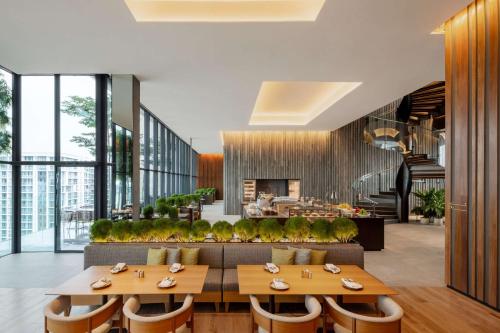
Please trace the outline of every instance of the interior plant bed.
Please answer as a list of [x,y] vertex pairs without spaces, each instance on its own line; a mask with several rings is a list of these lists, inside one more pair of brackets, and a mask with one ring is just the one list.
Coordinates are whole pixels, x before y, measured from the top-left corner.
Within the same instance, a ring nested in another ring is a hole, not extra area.
[[379,218],[368,217],[366,218],[349,218],[355,222],[358,228],[358,235],[354,239],[356,240],[364,247],[365,251],[379,251],[384,249],[384,218]]

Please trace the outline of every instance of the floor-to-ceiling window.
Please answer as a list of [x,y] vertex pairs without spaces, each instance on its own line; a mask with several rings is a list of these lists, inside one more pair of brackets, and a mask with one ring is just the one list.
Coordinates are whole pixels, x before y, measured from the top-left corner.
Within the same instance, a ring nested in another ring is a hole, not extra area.
[[179,193],[189,193],[193,191],[196,184],[197,168],[197,153],[190,146],[190,145],[181,139],[170,129],[166,126],[148,110],[142,106],[140,115],[141,127],[140,157],[141,177],[141,205],[153,204],[157,198]]
[[12,167],[11,163],[12,157],[11,151],[12,133],[12,91],[13,77],[11,73],[0,67],[0,256],[12,253],[12,232],[13,228],[12,219]]
[[[97,142],[107,142],[109,133],[98,133],[97,128],[109,128],[99,125],[105,123],[109,117],[106,100],[110,97],[106,92],[109,78],[105,75],[16,75],[1,69],[0,77],[0,255],[21,251],[80,251],[89,241],[89,229],[95,217],[106,216],[105,194],[101,205],[96,205],[96,184],[105,184],[106,169],[111,162],[107,160],[105,150],[99,151]],[[7,138],[11,141],[3,150],[2,144]],[[5,122],[1,114],[6,113]],[[99,190],[106,192],[106,187]]]

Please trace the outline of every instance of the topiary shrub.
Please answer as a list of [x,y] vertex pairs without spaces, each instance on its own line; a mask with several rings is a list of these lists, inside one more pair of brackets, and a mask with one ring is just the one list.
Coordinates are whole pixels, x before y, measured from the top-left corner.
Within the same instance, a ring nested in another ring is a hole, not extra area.
[[149,220],[140,220],[138,221],[134,221],[132,224],[132,230],[131,228],[132,235],[134,240],[138,241],[142,241],[146,242],[151,240],[153,237],[153,233],[152,233],[154,226],[153,221]]
[[343,218],[339,217],[334,220],[332,226],[333,228],[333,232],[335,239],[342,243],[347,243],[351,241],[354,237],[358,235],[358,229],[356,223],[348,218]]
[[99,242],[106,241],[112,228],[113,224],[111,220],[105,219],[97,219],[90,227],[90,239],[95,242]]
[[154,215],[154,210],[153,206],[149,205],[148,205],[143,208],[142,213],[145,219],[152,219]]
[[163,217],[169,213],[170,208],[165,197],[162,197],[157,200],[156,199],[155,209],[156,213],[161,217]]
[[264,219],[259,222],[258,227],[258,232],[261,239],[265,242],[276,242],[282,239],[283,233],[283,228],[276,219]]
[[327,220],[323,219],[318,219],[313,222],[311,226],[311,236],[315,238],[316,241],[321,242],[328,242],[332,240],[333,238],[333,229],[332,226],[334,225]]
[[178,218],[178,211],[177,207],[173,206],[170,206],[169,209],[168,214],[170,219],[175,220],[179,219]]
[[241,240],[241,241],[246,242],[250,241],[256,237],[258,233],[257,226],[257,224],[253,221],[249,219],[241,219],[234,224],[234,229],[235,231],[238,235]]
[[153,237],[158,240],[161,241],[166,241],[172,237],[175,233],[175,222],[165,218],[162,218],[154,220],[153,225]]
[[197,220],[192,224],[191,231],[191,238],[195,241],[203,242],[206,238],[206,235],[211,232],[211,226],[209,222],[205,220]]
[[113,222],[113,225],[110,232],[110,235],[113,240],[118,242],[122,242],[129,241],[132,237],[132,222],[128,221],[116,221],[118,222]]
[[189,241],[190,233],[191,229],[190,224],[188,221],[177,221],[175,224],[175,231],[174,235],[176,240],[179,242],[185,242]]
[[284,228],[284,233],[288,239],[294,242],[300,242],[305,240],[310,237],[310,227],[311,229],[310,223],[307,219],[301,216],[293,217],[288,219],[285,223]]
[[233,236],[233,225],[226,221],[217,221],[212,227],[212,234],[216,241],[221,242],[225,242],[231,240]]

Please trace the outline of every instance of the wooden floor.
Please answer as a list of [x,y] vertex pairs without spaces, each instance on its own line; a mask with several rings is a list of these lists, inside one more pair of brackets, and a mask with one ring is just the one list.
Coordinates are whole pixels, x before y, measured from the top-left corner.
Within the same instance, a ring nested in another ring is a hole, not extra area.
[[[394,298],[403,307],[405,314],[402,327],[404,333],[439,333],[443,332],[464,333],[500,333],[500,313],[484,306],[447,288],[435,287],[401,287],[396,289],[401,293]],[[7,288],[0,288],[0,313],[1,331],[12,333],[43,332],[43,305],[51,299],[44,295],[44,289],[40,288],[21,289]],[[250,326],[248,313],[195,313],[195,332],[219,333],[248,332]]]

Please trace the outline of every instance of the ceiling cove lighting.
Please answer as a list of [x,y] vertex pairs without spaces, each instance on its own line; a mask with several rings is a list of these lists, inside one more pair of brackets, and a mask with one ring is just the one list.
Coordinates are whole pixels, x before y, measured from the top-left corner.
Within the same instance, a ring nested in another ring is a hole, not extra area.
[[266,81],[262,83],[249,123],[249,125],[306,125],[311,121],[359,86],[362,82],[322,82],[280,81]]
[[303,21],[315,21],[326,0],[124,0],[129,9],[132,13],[136,21],[141,22],[280,22]]
[[442,24],[431,32],[431,35],[440,35],[445,34],[445,23]]

